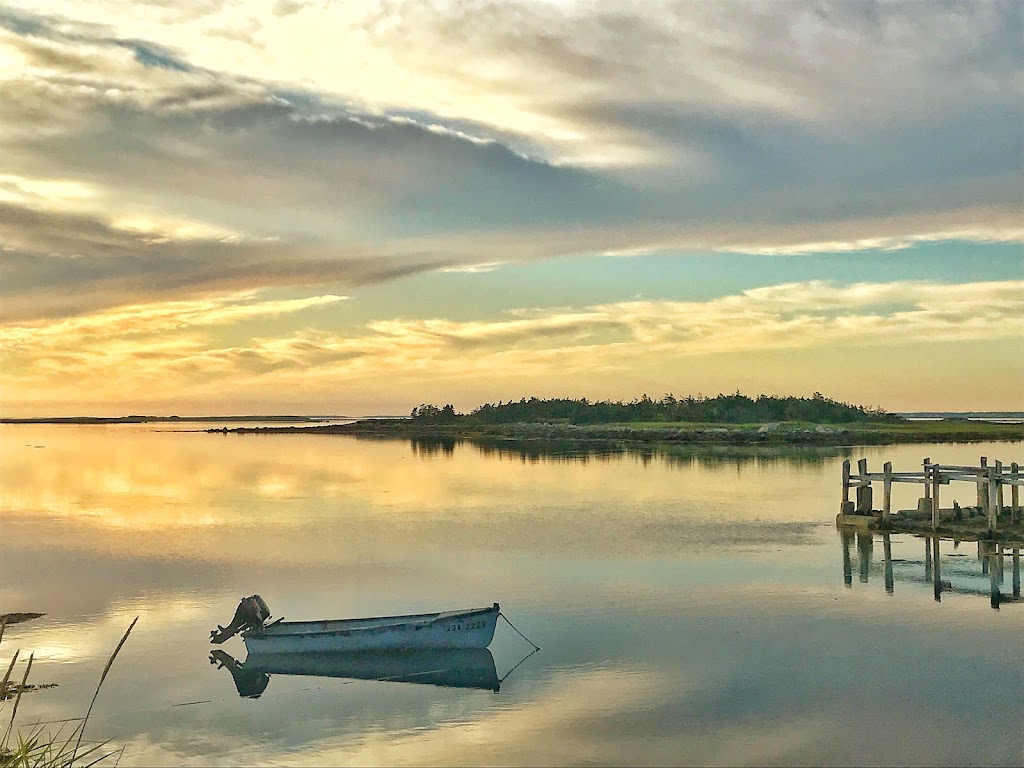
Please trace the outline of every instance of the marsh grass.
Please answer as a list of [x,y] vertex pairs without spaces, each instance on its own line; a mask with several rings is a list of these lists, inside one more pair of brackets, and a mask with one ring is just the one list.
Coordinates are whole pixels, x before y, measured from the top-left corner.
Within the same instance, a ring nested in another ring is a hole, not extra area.
[[[138,616],[131,623],[106,663],[85,716],[65,721],[55,730],[49,730],[41,723],[15,729],[15,720],[23,693],[31,688],[27,683],[35,654],[30,655],[20,684],[13,689],[14,697],[10,716],[0,742],[0,768],[70,768],[74,766],[92,766],[112,758],[119,759],[122,749],[106,749],[110,741],[82,745],[83,735],[100,691],[113,663],[138,620]],[[7,667],[0,690],[6,692],[11,691],[9,684],[20,650],[16,650]],[[0,622],[0,641],[1,643],[6,622]]]

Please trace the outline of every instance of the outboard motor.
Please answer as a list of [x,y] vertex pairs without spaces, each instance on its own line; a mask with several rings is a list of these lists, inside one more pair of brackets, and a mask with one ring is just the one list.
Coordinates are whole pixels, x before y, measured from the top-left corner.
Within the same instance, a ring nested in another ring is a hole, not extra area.
[[263,628],[264,623],[270,616],[270,610],[266,603],[260,595],[255,594],[241,600],[230,624],[226,627],[218,625],[216,630],[212,630],[210,636],[210,643],[220,644],[243,630]]

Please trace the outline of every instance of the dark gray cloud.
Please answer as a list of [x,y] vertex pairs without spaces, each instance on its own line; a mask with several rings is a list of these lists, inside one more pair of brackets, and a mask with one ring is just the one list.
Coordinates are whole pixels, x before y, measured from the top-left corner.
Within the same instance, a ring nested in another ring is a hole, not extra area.
[[329,284],[352,286],[389,280],[458,263],[456,259],[429,252],[378,254],[333,246],[295,243],[225,242],[210,240],[163,242],[114,228],[83,215],[46,213],[0,203],[0,241],[6,245],[0,260],[0,304],[4,321],[73,314],[133,301],[181,298],[216,291],[234,291],[258,287]]
[[[98,179],[135,203],[194,217],[215,217],[222,225],[266,235],[306,233],[335,237],[352,230],[354,218],[360,231],[385,230],[389,235],[470,227],[494,228],[591,219],[631,206],[629,191],[592,173],[527,158],[496,141],[469,140],[446,126],[419,123],[416,116],[377,117],[302,92],[284,91],[193,70],[164,49],[131,41],[94,40],[94,44],[128,48],[144,66],[171,70],[181,78],[140,84],[129,92],[112,75],[104,77],[104,63],[70,47],[42,46],[32,39],[21,45],[35,60],[64,71],[47,79],[0,83],[0,116],[12,123],[45,118],[56,90],[75,105],[71,114],[62,113],[64,131],[27,132],[4,143],[12,159],[11,170],[28,175]],[[80,79],[88,71],[97,77],[83,89]]]

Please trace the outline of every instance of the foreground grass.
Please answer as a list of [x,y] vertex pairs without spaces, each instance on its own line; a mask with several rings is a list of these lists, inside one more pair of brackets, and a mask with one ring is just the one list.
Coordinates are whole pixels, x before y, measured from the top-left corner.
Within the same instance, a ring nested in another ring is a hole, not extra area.
[[[69,721],[62,724],[54,731],[47,729],[41,724],[15,729],[15,721],[23,693],[31,689],[28,681],[35,655],[30,655],[20,683],[12,686],[10,682],[20,650],[15,651],[7,667],[0,689],[6,701],[8,694],[13,694],[13,703],[9,720],[0,742],[0,768],[70,768],[75,765],[92,766],[121,754],[121,750],[107,750],[108,741],[82,746],[83,735],[100,691],[113,663],[137,621],[138,616],[130,625],[106,663],[86,714],[68,732]],[[7,623],[0,622],[0,642]]]

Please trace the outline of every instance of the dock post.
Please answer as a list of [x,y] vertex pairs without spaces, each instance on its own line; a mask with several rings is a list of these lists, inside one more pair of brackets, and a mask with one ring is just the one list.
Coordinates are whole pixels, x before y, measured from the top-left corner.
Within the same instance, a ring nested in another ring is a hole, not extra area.
[[891,548],[890,534],[886,533],[883,536],[884,575],[886,592],[891,595],[894,593],[894,585]]
[[[882,525],[888,527],[890,524],[891,501],[892,479],[892,462],[885,462],[883,469],[884,476],[883,481],[883,504]],[[888,545],[888,540],[886,537],[886,542]]]
[[995,464],[996,486],[995,491],[997,514],[997,519],[1004,516],[1003,493],[1002,475],[1003,467],[1001,460],[997,460]]
[[[1019,523],[1021,520],[1021,511],[1019,503],[1019,486],[1015,484],[1011,486],[1011,521]],[[1019,466],[1017,462],[1011,463],[1011,472],[1014,480],[1019,479]]]
[[941,576],[940,561],[939,536],[931,538],[932,549],[933,571],[933,587],[934,601],[941,602],[942,587]]
[[988,517],[988,532],[995,533],[998,528],[998,523],[996,497],[996,493],[997,483],[994,468],[988,468],[987,473],[987,485]]
[[982,470],[978,477],[977,498],[977,505],[979,514],[986,514],[988,509],[988,498],[987,467],[987,457],[982,456],[980,459],[980,466]]
[[926,457],[923,461],[922,465],[923,467],[924,488],[923,499],[927,502],[924,506],[924,511],[929,511],[931,507],[930,501],[931,497],[930,486],[929,482],[930,478],[930,458]]
[[868,473],[867,458],[863,458],[858,461],[858,472],[861,479],[858,485],[856,495],[856,512],[859,514],[870,515],[873,510],[873,496],[870,478],[866,480]]
[[925,537],[925,576],[926,580],[931,580],[933,568],[932,559],[932,553],[930,537]]
[[851,461],[847,459],[843,461],[842,470],[842,497],[840,514],[849,514],[851,511],[849,498]]
[[941,474],[938,467],[933,467],[931,472],[932,476],[932,527],[933,531],[937,529],[939,516],[940,490],[940,478]]

